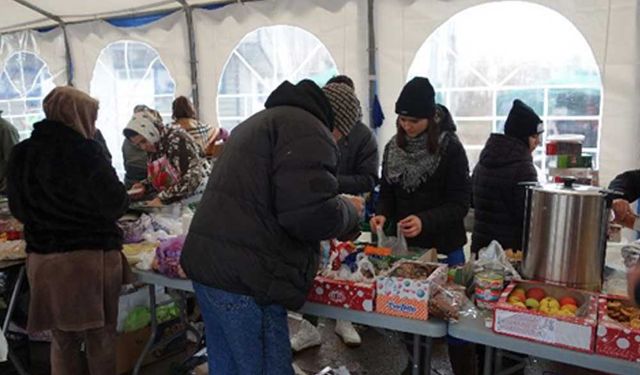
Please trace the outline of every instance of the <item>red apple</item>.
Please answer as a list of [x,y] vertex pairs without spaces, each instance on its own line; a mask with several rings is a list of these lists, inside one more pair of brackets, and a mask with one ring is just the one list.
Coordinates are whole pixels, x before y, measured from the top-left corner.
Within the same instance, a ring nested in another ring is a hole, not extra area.
[[560,299],[560,304],[561,306],[570,305],[578,306],[578,305],[577,301],[573,298],[569,296],[566,296]]
[[532,288],[527,291],[526,295],[527,299],[532,298],[538,300],[536,301],[540,301],[547,296],[544,290],[540,288]]

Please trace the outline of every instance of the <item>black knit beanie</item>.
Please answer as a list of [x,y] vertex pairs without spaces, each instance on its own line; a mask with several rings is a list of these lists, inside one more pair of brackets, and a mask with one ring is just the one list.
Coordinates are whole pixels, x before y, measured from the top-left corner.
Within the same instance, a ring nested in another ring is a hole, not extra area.
[[528,145],[528,138],[541,133],[544,132],[544,127],[542,121],[533,109],[517,98],[514,102],[506,120],[504,129],[505,135],[519,139]]
[[396,102],[396,108],[395,110],[398,115],[408,116],[418,118],[432,118],[435,114],[436,109],[435,96],[435,92],[433,87],[427,78],[421,77],[415,77],[404,86]]

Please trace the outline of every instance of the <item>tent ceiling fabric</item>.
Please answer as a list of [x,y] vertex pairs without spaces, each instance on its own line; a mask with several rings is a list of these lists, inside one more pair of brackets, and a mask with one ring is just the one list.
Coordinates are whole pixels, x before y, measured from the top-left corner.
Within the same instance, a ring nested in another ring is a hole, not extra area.
[[[182,5],[176,0],[118,0],[98,1],[76,0],[27,0],[27,2],[40,9],[61,18],[64,22],[71,23],[104,18],[117,17],[179,9]],[[57,25],[56,21],[52,20],[37,12],[12,0],[1,0],[2,11],[0,15],[0,33],[19,30],[44,27]],[[221,3],[228,3],[229,1],[220,0],[216,1],[208,0],[187,0],[188,5],[199,5]]]
[[29,28],[33,25],[43,26],[55,24],[55,22],[38,13],[11,0],[1,0],[2,11],[0,13],[0,32],[24,28]]

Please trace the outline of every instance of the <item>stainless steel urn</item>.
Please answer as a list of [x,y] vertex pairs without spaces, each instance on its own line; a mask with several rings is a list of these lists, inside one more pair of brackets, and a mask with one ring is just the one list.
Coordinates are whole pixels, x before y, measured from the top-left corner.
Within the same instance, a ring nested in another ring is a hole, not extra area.
[[579,289],[599,291],[602,286],[605,257],[607,228],[609,216],[611,193],[593,186],[574,185],[572,179],[567,179],[564,184],[552,184],[532,186],[527,186],[527,197],[523,239],[524,249],[523,276],[526,278]]

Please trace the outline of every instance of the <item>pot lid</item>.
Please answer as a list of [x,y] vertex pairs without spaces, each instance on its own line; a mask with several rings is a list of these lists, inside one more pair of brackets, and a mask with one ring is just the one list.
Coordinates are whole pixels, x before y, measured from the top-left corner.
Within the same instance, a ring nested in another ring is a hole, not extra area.
[[563,183],[554,183],[532,186],[530,187],[532,190],[557,194],[590,196],[597,196],[601,197],[607,194],[602,188],[588,185],[575,184],[576,179],[570,178],[565,178]]

